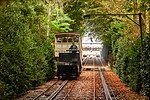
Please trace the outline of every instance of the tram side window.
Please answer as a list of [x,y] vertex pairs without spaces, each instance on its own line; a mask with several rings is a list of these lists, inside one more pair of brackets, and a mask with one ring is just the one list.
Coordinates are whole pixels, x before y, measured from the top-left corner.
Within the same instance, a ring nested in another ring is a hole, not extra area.
[[67,37],[63,37],[63,42],[67,42]]
[[72,37],[68,37],[68,42],[72,42],[72,40],[73,42]]
[[61,38],[58,37],[57,40],[57,42],[61,42]]

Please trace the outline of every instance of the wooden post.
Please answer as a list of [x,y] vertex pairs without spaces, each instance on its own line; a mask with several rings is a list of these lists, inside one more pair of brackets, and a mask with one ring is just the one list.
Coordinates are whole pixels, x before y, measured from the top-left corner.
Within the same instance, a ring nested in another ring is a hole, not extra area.
[[143,35],[142,30],[143,32],[142,25],[142,13],[139,13],[139,20],[140,32],[141,44],[141,49],[143,52]]

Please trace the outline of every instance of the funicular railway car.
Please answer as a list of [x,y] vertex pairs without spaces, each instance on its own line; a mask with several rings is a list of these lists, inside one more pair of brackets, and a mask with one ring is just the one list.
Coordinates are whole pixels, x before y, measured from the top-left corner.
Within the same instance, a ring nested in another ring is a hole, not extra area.
[[[80,75],[82,66],[82,43],[80,33],[55,33],[55,58],[57,62],[57,75],[59,79],[64,78],[69,78],[73,77],[77,78]],[[77,48],[70,48],[73,43]]]

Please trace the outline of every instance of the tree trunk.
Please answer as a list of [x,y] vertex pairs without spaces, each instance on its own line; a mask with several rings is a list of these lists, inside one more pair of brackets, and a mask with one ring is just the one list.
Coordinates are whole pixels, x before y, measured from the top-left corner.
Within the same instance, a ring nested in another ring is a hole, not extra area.
[[59,17],[59,1],[57,0],[55,2],[55,7],[57,15],[56,18],[57,20]]
[[141,5],[142,8],[140,9],[142,13],[142,27],[143,31],[142,29],[143,33],[146,33],[146,2],[143,1]]
[[149,32],[150,34],[150,11],[148,11],[148,20]]
[[40,17],[38,17],[38,31],[40,39],[40,43],[42,44],[42,34],[40,22]]
[[51,12],[51,8],[50,7],[51,1],[49,1],[48,4],[48,16],[47,27],[47,31],[46,35],[48,38],[49,34],[50,30],[51,31],[50,27],[49,23],[50,25],[50,20]]
[[[135,24],[132,26],[134,26],[133,29],[133,34],[134,36],[133,37],[137,38],[139,35],[140,30],[139,32],[139,26]],[[134,9],[133,13],[135,14],[138,14],[138,4],[137,0],[133,0],[133,11]],[[133,15],[133,20],[138,23],[139,21],[138,22],[139,19],[137,15]]]
[[[133,0],[133,6],[134,14],[137,14],[138,13],[138,9],[137,11],[138,7],[138,3],[137,0]],[[138,16],[134,15],[133,17],[134,21],[138,22],[137,19],[138,21]]]

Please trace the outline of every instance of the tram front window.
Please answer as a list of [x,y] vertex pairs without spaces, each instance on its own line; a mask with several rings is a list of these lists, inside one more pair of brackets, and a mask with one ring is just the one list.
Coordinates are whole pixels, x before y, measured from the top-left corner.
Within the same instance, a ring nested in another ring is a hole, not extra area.
[[57,42],[61,42],[61,38],[57,38]]
[[67,42],[67,37],[63,37],[63,42]]
[[72,42],[72,40],[73,42],[72,37],[68,37],[68,42]]
[[79,42],[79,37],[75,37],[74,40],[75,42]]

